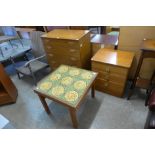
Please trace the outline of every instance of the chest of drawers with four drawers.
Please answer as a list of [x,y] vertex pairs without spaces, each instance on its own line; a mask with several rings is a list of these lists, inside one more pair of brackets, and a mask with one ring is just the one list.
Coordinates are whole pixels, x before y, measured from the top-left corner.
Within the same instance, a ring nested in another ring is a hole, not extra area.
[[91,56],[90,45],[90,32],[86,30],[74,30],[56,29],[42,36],[42,38],[44,46],[47,56],[48,62],[52,69],[55,69],[62,64],[64,64],[72,66],[77,66],[75,67],[90,69]]

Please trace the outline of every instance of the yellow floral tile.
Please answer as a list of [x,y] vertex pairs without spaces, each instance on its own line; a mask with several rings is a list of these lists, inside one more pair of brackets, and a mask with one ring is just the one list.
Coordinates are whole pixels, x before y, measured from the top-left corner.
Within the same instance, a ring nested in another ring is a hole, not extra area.
[[84,79],[91,79],[93,75],[89,72],[85,72],[81,74],[81,77]]
[[76,81],[74,84],[74,88],[78,90],[83,89],[87,88],[86,87],[86,82],[81,80],[80,81]]
[[52,81],[59,80],[61,78],[61,74],[52,74],[50,77],[51,82]]
[[76,69],[72,69],[69,71],[69,75],[74,76],[76,76],[80,74],[80,70]]
[[78,93],[75,91],[70,91],[65,94],[65,99],[70,102],[76,101],[78,98]]
[[67,67],[69,66],[65,66],[63,65],[58,68],[58,72],[63,73],[67,72],[69,68]]
[[52,93],[52,95],[57,96],[59,96],[63,94],[64,92],[64,88],[61,86],[57,86],[53,88],[52,89],[49,93]]
[[41,90],[45,91],[49,90],[52,86],[52,82],[44,82],[40,84],[39,87]]
[[74,80],[70,77],[68,76],[63,78],[62,77],[61,84],[66,85],[66,86],[71,84],[73,81]]

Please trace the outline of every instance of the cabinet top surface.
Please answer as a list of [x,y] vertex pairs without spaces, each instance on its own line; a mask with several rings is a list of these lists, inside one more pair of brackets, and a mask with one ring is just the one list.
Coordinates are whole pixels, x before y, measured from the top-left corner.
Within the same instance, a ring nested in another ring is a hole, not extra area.
[[134,53],[132,52],[123,51],[117,50],[118,51],[114,50],[108,49],[103,48],[101,49],[93,56],[91,60],[97,62],[105,63],[108,64],[122,67],[129,68],[130,68],[134,57]]
[[56,29],[54,30],[49,32],[41,36],[44,38],[48,38],[61,39],[76,40],[78,40],[91,31],[85,30],[75,30],[61,29]]
[[92,37],[91,42],[92,43],[97,43],[104,44],[108,44],[117,45],[118,43],[118,36],[114,35],[106,35],[96,34]]
[[141,49],[146,49],[155,51],[155,40],[151,39],[147,39],[149,40],[144,40],[142,44]]

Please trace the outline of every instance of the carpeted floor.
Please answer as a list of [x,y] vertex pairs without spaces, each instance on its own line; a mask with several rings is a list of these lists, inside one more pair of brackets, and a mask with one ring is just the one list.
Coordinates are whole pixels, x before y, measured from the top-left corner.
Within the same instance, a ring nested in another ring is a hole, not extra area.
[[[79,110],[77,114],[79,123],[79,128],[86,129],[90,128],[95,129],[93,128],[102,129],[104,128],[109,129],[124,129],[122,128],[129,129],[143,128],[146,120],[148,109],[144,106],[145,92],[138,90],[137,90],[129,101],[125,98],[119,98],[106,94],[96,91],[96,98],[94,99],[91,98],[90,91],[86,98]],[[18,89],[18,98],[16,103],[14,104],[2,106],[0,108],[0,114],[4,115],[11,123],[11,127],[7,126],[6,128],[21,128],[43,128],[56,129],[63,128],[68,129],[72,128],[70,116],[66,108],[54,102],[48,100],[49,106],[52,112],[52,116],[48,116],[44,110],[37,96],[33,91],[33,84],[32,79],[28,77],[23,77],[20,81],[15,74],[10,76]],[[38,73],[37,77],[38,81],[51,71],[47,69],[42,72]],[[9,70],[9,67],[6,69]]]

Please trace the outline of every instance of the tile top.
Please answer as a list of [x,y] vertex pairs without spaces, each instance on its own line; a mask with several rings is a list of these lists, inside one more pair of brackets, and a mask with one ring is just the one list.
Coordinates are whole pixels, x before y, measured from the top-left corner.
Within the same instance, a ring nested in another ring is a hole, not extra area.
[[95,79],[97,75],[97,73],[78,68],[65,65],[61,65],[60,67],[39,82],[35,90],[38,92],[39,92],[64,103],[72,107],[77,107],[85,93],[88,89],[89,87]]
[[42,34],[42,38],[47,38],[62,39],[77,40],[78,40],[84,36],[86,34],[90,32],[91,31],[85,30],[75,30],[61,29],[57,29],[53,30],[43,35]]

